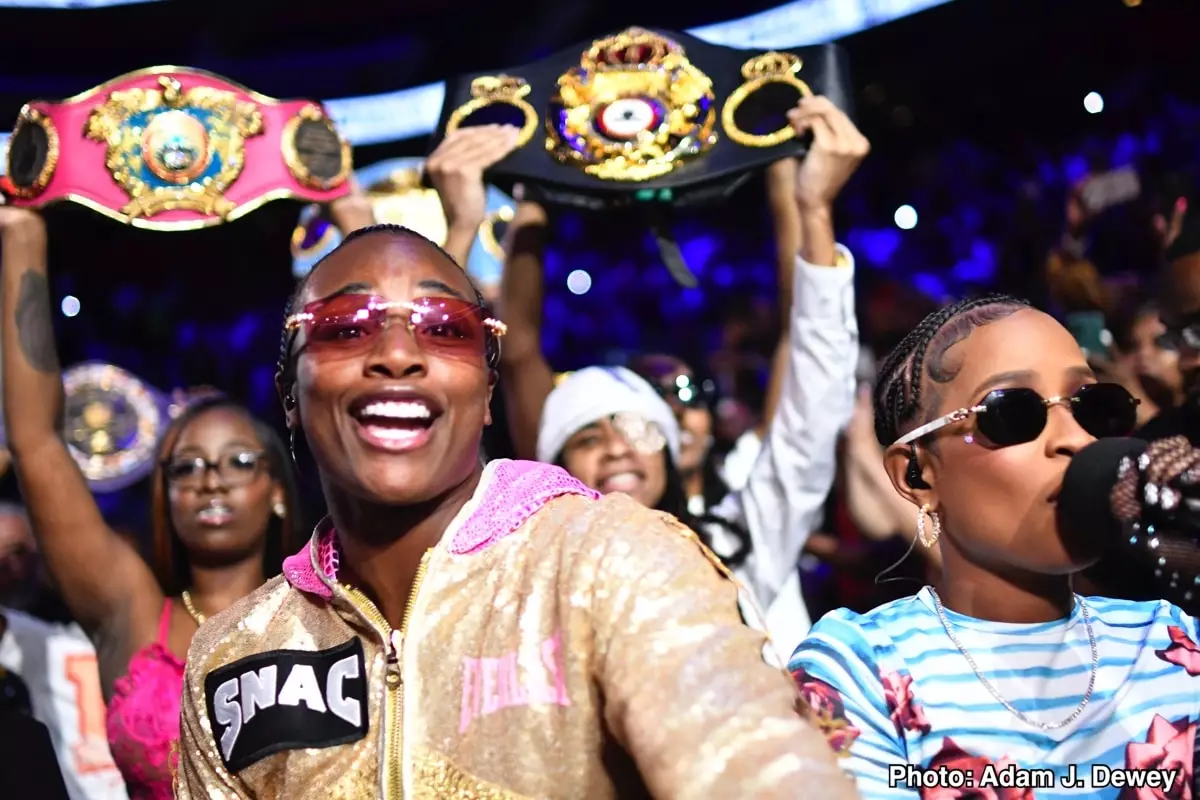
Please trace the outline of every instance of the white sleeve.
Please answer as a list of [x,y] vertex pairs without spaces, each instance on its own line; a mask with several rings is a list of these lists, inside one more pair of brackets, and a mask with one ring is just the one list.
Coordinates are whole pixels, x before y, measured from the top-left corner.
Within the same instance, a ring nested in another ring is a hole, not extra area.
[[[724,498],[710,513],[745,527],[750,536],[751,554],[739,572],[765,610],[770,606],[795,568],[805,541],[822,520],[825,502],[835,476],[837,439],[852,415],[859,342],[855,308],[853,256],[839,244],[837,267],[815,266],[797,257],[794,279],[794,303],[790,328],[790,353],[777,408],[745,487]],[[725,553],[719,533],[714,530],[714,548]]]

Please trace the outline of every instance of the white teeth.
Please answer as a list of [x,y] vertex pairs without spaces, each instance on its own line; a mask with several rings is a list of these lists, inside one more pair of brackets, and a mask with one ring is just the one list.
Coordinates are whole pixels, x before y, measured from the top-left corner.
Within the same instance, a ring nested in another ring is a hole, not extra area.
[[428,419],[432,417],[431,409],[423,402],[405,401],[384,401],[370,403],[359,412],[358,416],[363,417],[402,419]]
[[611,475],[602,482],[602,488],[608,492],[623,492],[630,491],[637,487],[640,481],[639,477],[635,473],[629,472],[622,472]]
[[376,437],[386,440],[402,442],[414,439],[422,433],[420,431],[401,428],[374,427],[370,429]]
[[212,502],[200,510],[197,514],[197,518],[202,524],[211,525],[222,525],[232,519],[232,511],[228,506],[220,502]]

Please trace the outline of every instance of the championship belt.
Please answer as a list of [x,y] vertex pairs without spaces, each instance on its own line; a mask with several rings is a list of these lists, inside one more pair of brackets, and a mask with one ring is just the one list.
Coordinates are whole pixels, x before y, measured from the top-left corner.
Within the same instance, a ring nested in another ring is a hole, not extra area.
[[190,230],[237,219],[273,199],[290,198],[325,203],[349,193],[351,150],[319,103],[308,101],[280,101],[254,92],[211,73],[181,67],[155,67],[127,74],[59,103],[34,101],[22,108],[8,148],[6,175],[0,185],[15,206],[41,207],[57,201],[69,200],[136,227],[157,230]]
[[449,132],[465,126],[508,124],[520,129],[517,149],[488,172],[497,183],[522,182],[540,190],[543,200],[592,208],[644,202],[683,204],[712,201],[726,196],[754,170],[784,157],[804,155],[809,139],[797,136],[785,116],[803,97],[821,93],[849,113],[852,96],[845,53],[834,44],[799,48],[785,52],[741,50],[710,44],[687,34],[634,27],[569,49],[535,63],[497,73],[470,74],[450,81],[434,146]]
[[[404,158],[384,161],[356,170],[356,179],[371,201],[377,222],[403,225],[440,244],[445,244],[448,228],[442,205],[436,191],[422,184],[424,159]],[[504,261],[502,243],[506,226],[513,218],[515,202],[498,188],[489,186],[487,193],[487,214],[468,258],[466,270],[484,290],[498,287]],[[321,211],[320,206],[312,205],[304,208],[292,238],[293,274],[298,278],[305,276],[318,261],[334,249],[343,240],[340,231]]]
[[65,412],[64,438],[72,455],[94,492],[111,492],[125,488],[143,479],[152,472],[160,438],[177,409],[166,396],[123,369],[103,362],[87,362],[70,368],[64,372]]

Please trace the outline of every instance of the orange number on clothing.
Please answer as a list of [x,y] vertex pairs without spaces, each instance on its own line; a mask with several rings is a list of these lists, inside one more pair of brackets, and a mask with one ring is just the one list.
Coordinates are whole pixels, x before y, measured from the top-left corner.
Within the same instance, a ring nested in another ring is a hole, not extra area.
[[74,654],[66,657],[66,677],[75,686],[79,734],[79,742],[73,747],[76,773],[83,774],[116,768],[108,749],[105,721],[106,709],[99,679],[97,658],[90,654]]

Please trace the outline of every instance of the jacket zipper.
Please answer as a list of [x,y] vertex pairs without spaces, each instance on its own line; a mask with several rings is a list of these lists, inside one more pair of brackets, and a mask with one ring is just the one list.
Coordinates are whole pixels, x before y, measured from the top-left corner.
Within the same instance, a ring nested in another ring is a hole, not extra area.
[[402,658],[404,639],[427,568],[432,550],[428,550],[423,556],[416,573],[399,629],[393,629],[383,615],[369,598],[355,587],[342,585],[359,611],[384,632],[388,651],[385,682],[387,687],[383,712],[383,744],[387,762],[381,778],[382,795],[389,800],[402,798],[403,677],[402,672]]

